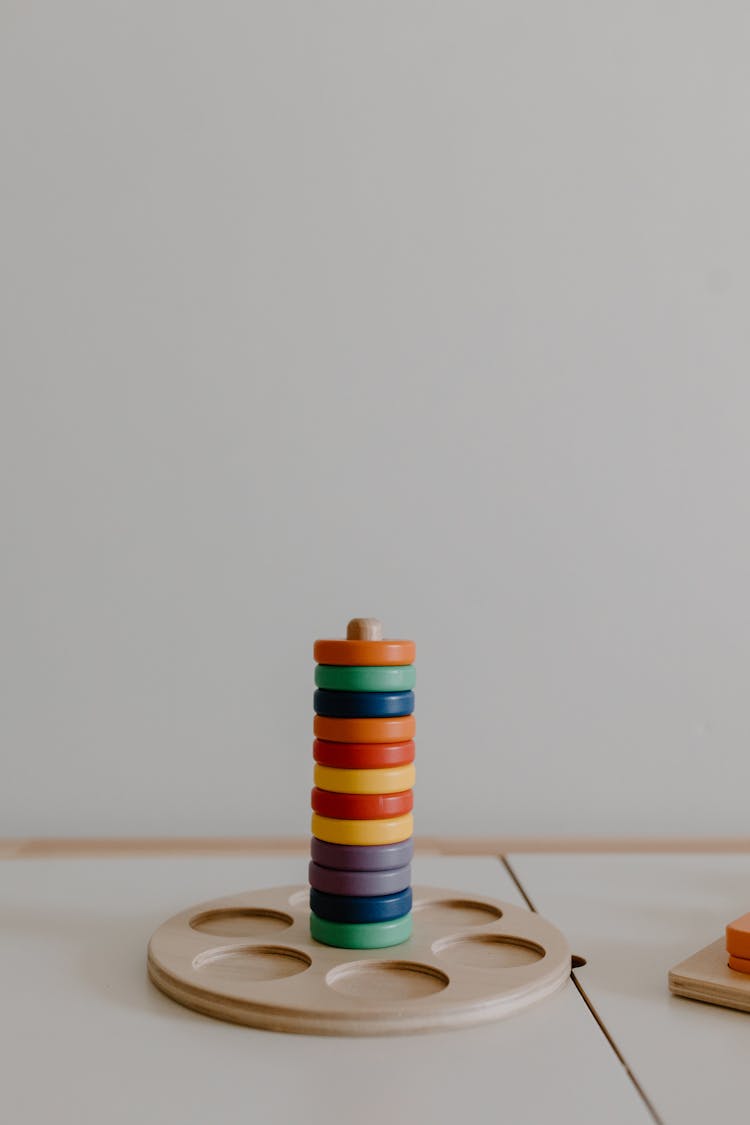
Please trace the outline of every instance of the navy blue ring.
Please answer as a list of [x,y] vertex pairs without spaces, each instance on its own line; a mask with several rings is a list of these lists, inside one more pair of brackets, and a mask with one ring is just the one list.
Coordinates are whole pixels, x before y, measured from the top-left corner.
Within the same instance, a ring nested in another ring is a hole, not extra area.
[[326,717],[349,718],[365,718],[398,717],[411,714],[414,709],[414,691],[388,692],[350,692],[325,689],[317,689],[314,694],[314,709],[317,714]]
[[310,908],[319,917],[329,921],[353,923],[370,923],[394,920],[410,912],[412,905],[412,889],[408,887],[404,890],[394,894],[370,897],[357,897],[327,894],[310,888]]

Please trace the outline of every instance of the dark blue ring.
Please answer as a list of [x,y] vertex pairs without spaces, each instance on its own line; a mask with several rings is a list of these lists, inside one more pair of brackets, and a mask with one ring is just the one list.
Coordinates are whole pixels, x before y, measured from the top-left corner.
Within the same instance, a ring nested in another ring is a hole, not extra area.
[[326,717],[349,718],[373,718],[406,716],[414,711],[414,691],[388,692],[353,692],[317,689],[314,694],[314,709],[317,714]]
[[410,912],[412,905],[412,890],[408,886],[405,890],[390,895],[367,897],[336,895],[320,892],[311,887],[310,894],[310,908],[318,917],[330,921],[353,923],[370,923],[393,920]]

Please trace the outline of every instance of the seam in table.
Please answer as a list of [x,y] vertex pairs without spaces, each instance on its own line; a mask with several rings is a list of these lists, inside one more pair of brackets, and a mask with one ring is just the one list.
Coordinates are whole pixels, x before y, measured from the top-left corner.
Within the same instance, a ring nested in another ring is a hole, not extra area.
[[[571,979],[577,991],[590,1013],[644,1104],[656,1125],[666,1125],[628,1063],[596,1008],[576,975],[575,971],[571,969]],[[538,913],[534,904],[509,861],[505,855],[499,855],[498,858],[531,912]]]

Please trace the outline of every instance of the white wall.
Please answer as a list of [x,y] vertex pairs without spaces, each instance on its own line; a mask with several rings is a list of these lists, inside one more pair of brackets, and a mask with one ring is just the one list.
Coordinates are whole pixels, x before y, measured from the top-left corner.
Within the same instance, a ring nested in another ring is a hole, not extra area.
[[312,643],[358,614],[380,614],[389,632],[418,642],[418,829],[423,832],[748,832],[750,617],[750,320],[750,17],[746,3],[426,2],[55,2],[0,7],[0,500],[1,504],[0,833],[305,833],[311,770]]

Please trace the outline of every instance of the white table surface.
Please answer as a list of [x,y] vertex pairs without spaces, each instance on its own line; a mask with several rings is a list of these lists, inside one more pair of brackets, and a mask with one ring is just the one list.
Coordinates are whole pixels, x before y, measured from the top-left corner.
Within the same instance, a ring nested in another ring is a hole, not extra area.
[[[232,1122],[382,1125],[382,1121],[455,1125],[459,1121],[612,1125],[653,1122],[653,1117],[573,984],[512,1018],[473,1029],[391,1038],[353,1039],[282,1035],[221,1023],[177,1006],[146,980],[145,959],[148,936],[168,917],[188,905],[249,888],[306,881],[305,856],[142,857],[11,859],[0,862],[0,979],[3,987],[0,1038],[2,1117],[15,1125],[27,1123],[203,1125]],[[497,858],[417,857],[413,882],[448,886],[519,902],[519,893]],[[584,921],[550,893],[548,915],[567,929],[575,952],[589,952],[592,962],[582,979],[600,981],[597,962],[606,958],[606,909],[590,910]],[[718,1026],[728,1051],[738,1058],[750,1045],[750,1020],[724,1012],[691,1012],[685,1004],[684,1026]],[[665,950],[659,947],[646,989],[631,970],[623,976],[622,993],[635,986],[630,1023],[659,984],[666,1005]],[[638,964],[647,961],[648,936],[642,933],[634,948]],[[630,964],[629,935],[620,931],[617,952]],[[615,887],[601,882],[592,893],[616,898]],[[541,857],[536,857],[541,886],[550,884]],[[702,930],[711,938],[715,920],[706,918]],[[678,916],[693,916],[690,901],[683,903]],[[690,952],[694,939],[688,934],[679,952]],[[637,894],[638,876],[631,876],[631,892]],[[646,922],[655,921],[645,906]]]
[[748,1065],[750,1061],[750,1015],[669,995],[667,984],[668,969],[724,934],[725,923],[750,910],[750,855],[566,855],[510,855],[509,862],[535,907],[564,930],[575,953],[587,957],[587,965],[577,974],[600,1017],[663,1121],[677,1125],[701,1125],[720,1120],[748,1121]]

